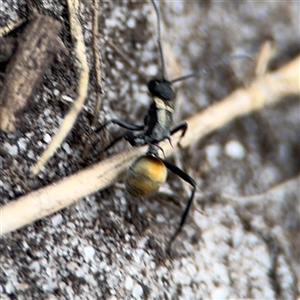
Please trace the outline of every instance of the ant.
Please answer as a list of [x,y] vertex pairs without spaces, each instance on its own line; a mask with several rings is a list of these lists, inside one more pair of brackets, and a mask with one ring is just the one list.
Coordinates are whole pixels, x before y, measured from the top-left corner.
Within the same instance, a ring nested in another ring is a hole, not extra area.
[[[161,185],[165,183],[167,176],[167,169],[174,173],[192,186],[192,192],[182,215],[181,220],[179,225],[169,242],[169,250],[172,243],[180,232],[185,222],[194,198],[196,187],[196,181],[178,167],[167,161],[159,157],[158,150],[164,150],[157,144],[166,139],[171,143],[171,136],[176,132],[181,131],[180,139],[183,137],[187,129],[187,123],[185,122],[178,125],[171,129],[174,109],[173,101],[175,97],[175,93],[172,84],[176,82],[185,80],[189,78],[196,77],[207,72],[206,70],[195,72],[169,81],[165,77],[165,67],[163,51],[161,42],[160,21],[160,16],[158,8],[154,0],[151,0],[155,10],[157,18],[157,41],[160,57],[161,73],[160,78],[150,80],[148,84],[148,89],[153,98],[153,100],[144,119],[144,125],[139,125],[131,124],[119,119],[112,119],[101,126],[95,129],[96,134],[112,123],[128,130],[125,134],[117,138],[108,146],[103,151],[107,150],[123,138],[129,142],[134,147],[149,145],[147,153],[139,158],[130,166],[125,183],[127,191],[133,196],[137,197],[146,196],[153,194],[158,190]],[[141,131],[134,135],[133,131]],[[215,66],[225,62],[215,64]]]

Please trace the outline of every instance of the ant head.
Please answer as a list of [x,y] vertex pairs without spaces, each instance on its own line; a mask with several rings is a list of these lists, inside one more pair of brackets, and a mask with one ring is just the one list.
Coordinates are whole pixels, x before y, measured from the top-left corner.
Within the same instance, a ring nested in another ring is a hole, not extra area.
[[164,79],[157,79],[155,80],[150,80],[148,84],[148,88],[150,93],[154,96],[159,98],[165,101],[170,101],[174,99],[175,97],[175,93],[171,85],[171,82]]

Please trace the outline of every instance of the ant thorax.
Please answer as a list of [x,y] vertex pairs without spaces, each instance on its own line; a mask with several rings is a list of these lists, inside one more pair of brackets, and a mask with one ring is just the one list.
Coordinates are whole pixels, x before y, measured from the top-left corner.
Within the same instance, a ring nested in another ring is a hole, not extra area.
[[147,139],[147,143],[156,143],[170,137],[170,129],[172,125],[172,115],[174,111],[173,104],[169,101],[164,101],[159,98],[155,97],[144,120],[145,128],[145,138]]

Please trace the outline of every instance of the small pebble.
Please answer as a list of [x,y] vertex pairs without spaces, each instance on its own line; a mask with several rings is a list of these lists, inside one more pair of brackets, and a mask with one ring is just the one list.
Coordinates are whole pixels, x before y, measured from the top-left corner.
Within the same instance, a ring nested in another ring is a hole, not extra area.
[[51,136],[49,134],[45,134],[43,138],[44,142],[46,142],[48,145],[51,141]]
[[69,145],[69,144],[65,142],[66,143],[63,143],[62,147],[68,155],[71,155],[72,154],[72,150]]
[[125,281],[125,289],[129,291],[131,291],[133,287],[133,281],[131,277],[129,276],[128,275]]
[[9,143],[5,143],[4,145],[8,152],[11,156],[16,156],[18,153],[18,147],[15,145],[10,145]]
[[233,141],[228,142],[225,146],[225,154],[229,157],[233,159],[240,160],[244,159],[245,157],[245,149],[243,145],[240,142],[232,140]]
[[84,256],[85,256],[84,258],[86,262],[92,261],[94,258],[95,253],[95,249],[91,246],[87,246],[85,247],[84,248]]
[[27,139],[23,138],[20,138],[18,141],[18,145],[21,150],[25,151],[27,147],[27,143],[28,143]]
[[206,156],[209,163],[212,167],[217,168],[219,167],[219,163],[218,159],[220,155],[221,151],[220,146],[216,145],[212,144],[214,145],[209,145],[205,147]]
[[59,225],[63,222],[63,218],[61,214],[56,214],[56,215],[51,218],[51,219],[53,226],[57,227]]
[[142,285],[136,284],[135,285],[132,292],[132,296],[136,298],[137,299],[141,299],[141,298],[143,294],[143,288],[140,286]]

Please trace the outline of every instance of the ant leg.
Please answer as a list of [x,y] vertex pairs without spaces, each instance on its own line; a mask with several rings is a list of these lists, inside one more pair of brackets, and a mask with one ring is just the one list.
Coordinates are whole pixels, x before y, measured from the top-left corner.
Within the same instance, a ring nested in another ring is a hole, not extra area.
[[124,135],[121,136],[117,138],[104,149],[102,153],[105,152],[113,146],[122,139],[124,138]]
[[183,123],[178,125],[173,128],[170,132],[170,136],[166,137],[166,138],[169,142],[169,143],[173,149],[173,147],[171,137],[175,132],[176,134],[176,132],[181,130],[182,132],[177,144],[178,144],[179,148],[180,146],[180,141],[183,136],[184,136],[188,126],[186,122]]
[[95,129],[95,133],[97,133],[104,129],[107,126],[111,123],[115,124],[119,126],[128,130],[135,131],[139,131],[144,129],[144,125],[137,125],[131,124],[121,120],[117,119],[113,119],[107,122],[103,125]]
[[146,155],[159,157],[158,151],[159,149],[162,153],[164,157],[166,157],[164,151],[162,147],[157,144],[150,144]]
[[186,173],[182,170],[176,166],[164,160],[162,160],[166,167],[172,172],[177,175],[185,181],[187,182],[193,187],[191,195],[183,213],[181,217],[181,220],[179,226],[173,235],[169,242],[168,250],[169,249],[170,249],[173,242],[176,238],[177,236],[180,232],[184,224],[193,201],[194,196],[196,189],[196,183],[193,178],[192,178]]
[[[136,125],[128,123],[127,122],[116,119],[113,119],[107,122],[103,125],[95,129],[95,133],[98,133],[111,123],[115,124],[123,128],[133,131],[137,131],[142,130],[144,129],[144,125]],[[123,138],[126,138],[128,134],[128,133],[126,134],[121,136],[116,139],[103,150],[103,152],[107,151],[110,148]]]
[[185,121],[184,123],[182,123],[176,126],[171,130],[170,134],[172,135],[177,132],[180,131],[182,131],[181,135],[179,139],[178,144],[180,144],[180,141],[183,136],[184,136],[186,131],[188,127],[188,125]]

